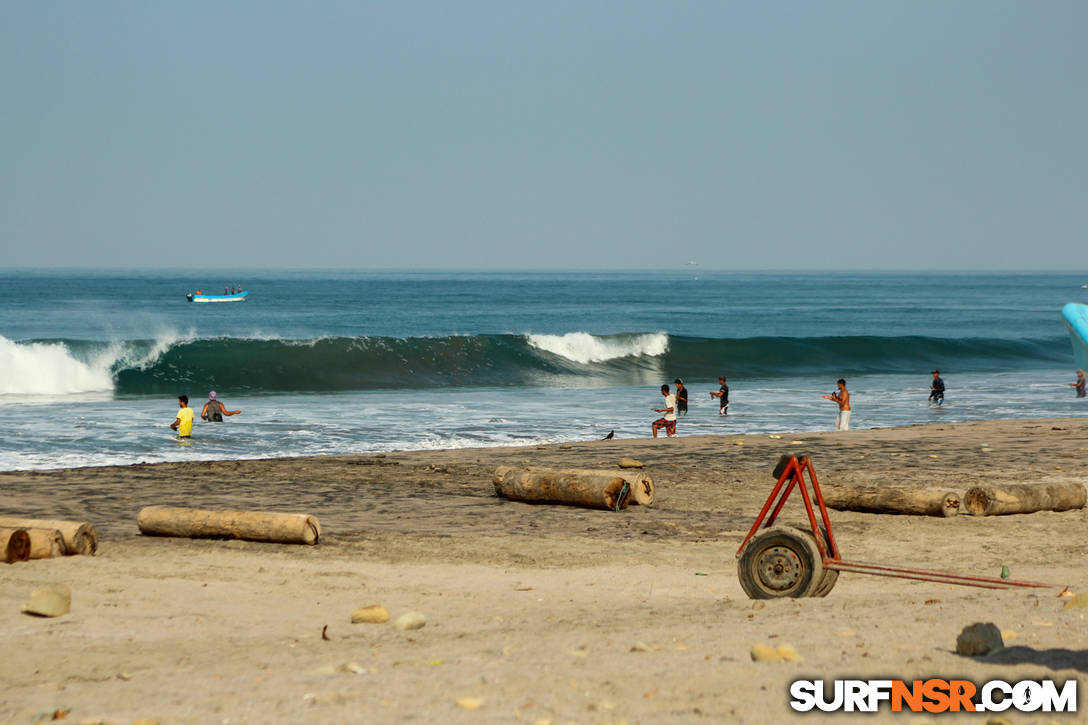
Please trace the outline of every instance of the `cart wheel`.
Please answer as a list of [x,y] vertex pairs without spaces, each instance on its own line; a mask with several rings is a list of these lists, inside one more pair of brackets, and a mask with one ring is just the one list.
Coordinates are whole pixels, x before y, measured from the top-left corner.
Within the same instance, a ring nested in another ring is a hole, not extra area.
[[814,539],[798,529],[785,526],[776,526],[761,531],[750,540],[738,560],[738,575],[742,588],[751,599],[763,599],[812,596],[822,581],[824,569]]
[[[839,575],[839,571],[835,569],[823,568],[823,573],[818,584],[811,595],[814,597],[826,597],[834,587],[837,581]],[[830,553],[830,541],[825,527],[820,524],[820,531],[823,537],[825,547]],[[801,529],[804,534],[815,544],[815,538],[810,529]]]

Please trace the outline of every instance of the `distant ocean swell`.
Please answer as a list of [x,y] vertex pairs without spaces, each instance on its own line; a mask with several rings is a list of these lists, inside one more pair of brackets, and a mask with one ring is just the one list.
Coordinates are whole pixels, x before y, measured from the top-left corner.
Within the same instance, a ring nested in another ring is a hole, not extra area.
[[652,384],[667,375],[714,380],[720,373],[743,378],[871,373],[925,373],[937,366],[949,373],[1032,369],[1038,366],[1071,365],[1068,339],[1060,337],[1020,340],[953,339],[929,337],[768,337],[725,339],[670,336],[663,332],[599,335],[577,332],[564,335],[484,335],[406,338],[372,337],[333,337],[302,341],[275,339],[229,338],[170,339],[105,343],[69,340],[14,342],[0,336],[0,395],[62,395],[112,391],[118,395],[201,394],[209,387],[231,392],[315,392],[377,389],[582,384]]

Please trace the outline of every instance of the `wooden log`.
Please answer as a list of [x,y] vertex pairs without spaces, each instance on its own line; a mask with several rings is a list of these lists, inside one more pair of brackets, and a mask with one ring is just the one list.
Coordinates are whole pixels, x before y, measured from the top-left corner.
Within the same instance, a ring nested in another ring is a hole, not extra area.
[[630,471],[623,471],[623,478],[630,484],[631,494],[628,503],[647,506],[653,504],[655,497],[655,489],[653,479],[648,474],[640,473],[633,473]]
[[629,502],[631,486],[620,473],[579,470],[518,469],[504,465],[496,470],[493,477],[496,494],[509,499],[527,502],[561,504],[615,510],[625,509]]
[[23,528],[37,528],[61,531],[64,546],[64,554],[69,555],[94,555],[97,550],[97,535],[93,525],[85,522],[45,519],[31,519],[15,517],[0,517],[0,526]]
[[43,559],[60,557],[66,555],[66,549],[61,532],[56,529],[35,527],[26,529],[30,542],[30,559]]
[[919,515],[943,517],[950,517],[958,515],[960,506],[959,494],[939,489],[905,488],[901,487],[866,487],[831,484],[822,484],[820,487],[827,506],[832,509],[884,514]]
[[28,532],[21,528],[0,526],[0,549],[5,563],[14,563],[20,561],[28,561],[30,552],[30,540]]
[[1087,496],[1084,484],[1077,482],[1045,484],[1009,484],[997,486],[972,487],[965,494],[964,503],[970,514],[978,516],[1001,515],[1042,511],[1063,511],[1085,508]]
[[320,526],[317,517],[304,514],[219,510],[204,510],[178,507],[150,506],[139,510],[137,523],[142,534],[150,535],[196,538],[229,538],[278,543],[317,544],[320,538]]
[[[616,471],[608,469],[564,469],[559,470],[551,469],[553,473],[569,473],[588,476],[596,476],[603,475],[613,477],[617,476],[623,478],[628,483],[630,492],[627,505],[651,505],[655,497],[655,489],[652,477],[646,473],[634,470],[622,470]],[[544,469],[531,469],[539,471]]]

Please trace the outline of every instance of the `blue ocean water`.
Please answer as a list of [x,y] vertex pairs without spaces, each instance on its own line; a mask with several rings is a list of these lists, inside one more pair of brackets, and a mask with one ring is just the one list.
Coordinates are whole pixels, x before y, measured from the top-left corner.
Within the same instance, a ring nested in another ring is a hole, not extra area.
[[[1082,409],[1066,384],[1074,378],[1071,347],[1059,313],[1064,302],[1083,300],[1085,274],[727,273],[688,268],[661,272],[535,272],[531,273],[180,271],[100,272],[0,271],[0,409],[9,434],[0,438],[0,470],[173,460],[237,458],[534,443],[648,435],[660,384],[682,376],[691,391],[691,411],[680,423],[680,434],[827,430],[834,423],[835,406],[819,397],[845,376],[853,395],[855,428],[974,419],[1079,415]],[[192,445],[181,445],[166,426],[176,415],[175,395],[186,392],[198,410],[211,389],[241,414],[222,424],[196,423]],[[185,301],[187,291],[213,291],[241,285],[251,292],[245,303],[197,304]],[[939,367],[949,388],[943,409],[926,404],[931,369]],[[720,418],[711,397],[719,373],[727,376],[731,390],[730,416]]]

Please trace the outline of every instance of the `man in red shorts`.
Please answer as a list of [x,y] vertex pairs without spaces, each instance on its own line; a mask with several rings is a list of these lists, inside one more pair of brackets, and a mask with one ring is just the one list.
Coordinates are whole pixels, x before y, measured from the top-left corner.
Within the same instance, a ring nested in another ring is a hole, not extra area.
[[653,422],[652,427],[653,437],[657,438],[659,429],[664,428],[668,436],[672,437],[676,435],[676,399],[675,395],[670,394],[669,387],[666,383],[661,386],[661,392],[665,399],[665,407],[660,409],[654,409],[655,412],[664,413],[663,417],[658,419]]

